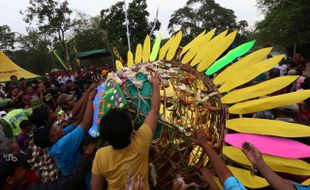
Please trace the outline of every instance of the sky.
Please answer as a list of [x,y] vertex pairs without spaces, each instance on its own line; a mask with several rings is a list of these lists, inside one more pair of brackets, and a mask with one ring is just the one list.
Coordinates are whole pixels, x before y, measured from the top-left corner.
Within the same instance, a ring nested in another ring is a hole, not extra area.
[[[1,6],[0,7],[0,25],[7,25],[11,27],[12,31],[22,33],[26,33],[25,27],[28,25],[23,21],[23,16],[19,12],[21,10],[25,10],[28,4],[29,0],[13,0],[5,1],[6,3],[1,2],[5,0],[0,0]],[[170,16],[175,10],[184,6],[187,0],[147,0],[148,6],[148,10],[150,14],[149,20],[153,20],[155,16],[157,8],[159,8],[159,12],[158,19],[162,24],[160,32],[165,37],[169,36],[167,27],[169,22]],[[250,26],[254,26],[255,23],[263,18],[256,6],[256,0],[214,0],[222,6],[226,8],[232,9],[237,17],[237,20],[247,20]],[[81,11],[89,15],[94,16],[99,15],[102,9],[108,8],[116,2],[121,0],[68,0],[70,9]],[[128,4],[132,0],[126,0]]]

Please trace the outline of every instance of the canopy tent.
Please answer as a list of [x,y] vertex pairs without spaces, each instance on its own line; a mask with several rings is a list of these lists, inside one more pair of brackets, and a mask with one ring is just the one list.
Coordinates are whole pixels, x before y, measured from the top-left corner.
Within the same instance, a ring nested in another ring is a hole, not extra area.
[[107,57],[111,56],[111,53],[106,49],[98,49],[96,50],[86,51],[82,52],[78,52],[76,55],[77,58],[80,59],[86,59],[100,57]]
[[14,75],[18,77],[16,78],[22,78],[22,77],[26,79],[39,77],[39,76],[28,71],[20,67],[13,62],[10,58],[5,55],[3,51],[0,50],[0,82],[8,81],[10,80],[10,76]]

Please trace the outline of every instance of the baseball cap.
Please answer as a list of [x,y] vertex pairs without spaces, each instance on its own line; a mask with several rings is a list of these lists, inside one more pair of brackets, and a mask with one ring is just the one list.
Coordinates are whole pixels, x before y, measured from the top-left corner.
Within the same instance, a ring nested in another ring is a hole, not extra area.
[[20,156],[19,155],[17,156],[11,153],[4,153],[0,154],[0,187],[2,187],[7,177],[13,174],[16,169],[17,168],[21,166],[23,162]]
[[60,106],[62,106],[65,102],[70,100],[73,99],[73,95],[63,94],[62,94],[58,97],[57,101],[57,105]]

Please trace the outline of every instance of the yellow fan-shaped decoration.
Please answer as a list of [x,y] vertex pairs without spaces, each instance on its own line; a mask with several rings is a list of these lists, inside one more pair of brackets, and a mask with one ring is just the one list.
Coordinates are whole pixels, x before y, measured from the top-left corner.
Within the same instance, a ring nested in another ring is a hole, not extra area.
[[209,52],[209,55],[203,57],[200,62],[197,69],[200,73],[201,72],[205,70],[210,66],[211,66],[214,61],[216,61],[216,60],[232,43],[236,36],[237,32],[233,32],[228,35],[222,40],[220,39],[222,38],[215,39],[210,42],[210,48],[206,51]]
[[135,55],[135,64],[138,64],[142,62],[142,45],[139,43],[136,48]]
[[181,52],[180,55],[181,56],[183,55],[190,49],[194,46],[195,46],[195,44],[199,43],[202,38],[204,37],[206,30],[205,30],[202,32],[195,38],[189,43],[184,47],[183,47]]
[[167,57],[166,55],[166,60],[170,61],[171,60],[172,60],[175,55],[180,43],[182,39],[182,33],[180,30],[175,36],[173,39],[173,41],[172,41],[168,50]]
[[302,91],[299,91],[277,96],[270,97],[239,103],[234,105],[229,108],[229,113],[236,114],[240,114],[253,113],[265,110],[267,110],[279,107],[291,105],[296,103],[301,102],[309,97],[310,97],[310,90],[306,90]]
[[221,93],[229,91],[252,80],[260,74],[270,70],[271,69],[275,66],[283,59],[284,55],[279,55],[267,60],[252,65],[248,67],[243,68],[236,71],[234,75],[231,75],[231,79],[222,85],[219,89]]
[[236,119],[227,120],[226,123],[226,127],[229,129],[242,133],[256,134],[263,135],[267,135],[274,136],[291,138],[304,137],[309,137],[310,135],[310,127],[304,125],[274,120],[263,119],[251,118],[238,118]]
[[143,48],[142,60],[144,63],[149,61],[150,55],[151,40],[149,35],[147,35],[144,41]]
[[133,59],[133,55],[131,51],[128,51],[127,56],[127,66],[130,67],[134,65]]
[[272,48],[265,48],[258,50],[246,56],[235,63],[234,63],[216,76],[215,77],[212,81],[216,84],[220,84],[228,81],[231,79],[231,75],[237,74],[239,69],[242,69],[246,67],[249,67],[256,63],[260,62],[271,52]]
[[251,174],[251,171],[231,166],[227,166],[231,172],[232,172],[234,176],[240,180],[243,185],[249,188],[253,188],[253,189],[266,187],[267,186],[269,185],[267,181],[264,178],[254,175]]
[[118,60],[115,61],[116,69],[119,70],[123,69],[123,64]]
[[226,104],[230,104],[242,101],[249,99],[260,97],[267,95],[282,89],[290,84],[296,80],[299,76],[283,76],[285,77],[280,77],[273,79],[260,83],[259,84],[233,91],[221,98],[221,101]]
[[[198,53],[202,49],[204,49],[206,44],[211,40],[216,30],[214,29],[212,30],[203,36],[204,37],[199,38],[193,42],[192,46],[184,56],[182,59],[181,63],[186,64],[190,62]],[[226,33],[223,34],[226,35]],[[195,65],[190,65],[193,66]]]
[[[292,159],[276,157],[275,156],[263,155],[264,160],[274,171],[287,173],[306,176],[310,175],[310,164],[304,161],[297,159]],[[232,146],[224,146],[223,151],[224,155],[230,159],[244,165],[251,166],[253,166],[252,165],[240,149]]]

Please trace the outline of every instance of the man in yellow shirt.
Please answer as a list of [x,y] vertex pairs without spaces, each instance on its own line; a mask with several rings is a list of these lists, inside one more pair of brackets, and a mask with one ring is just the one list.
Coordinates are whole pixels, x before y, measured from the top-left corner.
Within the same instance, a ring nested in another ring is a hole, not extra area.
[[153,87],[152,96],[152,105],[151,110],[146,117],[143,124],[133,136],[132,134],[133,130],[133,126],[128,112],[120,109],[111,109],[102,119],[100,126],[100,134],[102,134],[102,138],[109,143],[109,145],[98,150],[95,157],[92,168],[91,187],[92,190],[102,190],[104,185],[104,181],[107,181],[109,190],[114,190],[125,189],[126,185],[130,187],[131,178],[141,177],[144,182],[144,189],[149,190],[148,175],[148,163],[149,149],[157,124],[157,117],[160,106],[159,76],[156,74],[151,77],[151,82]]

